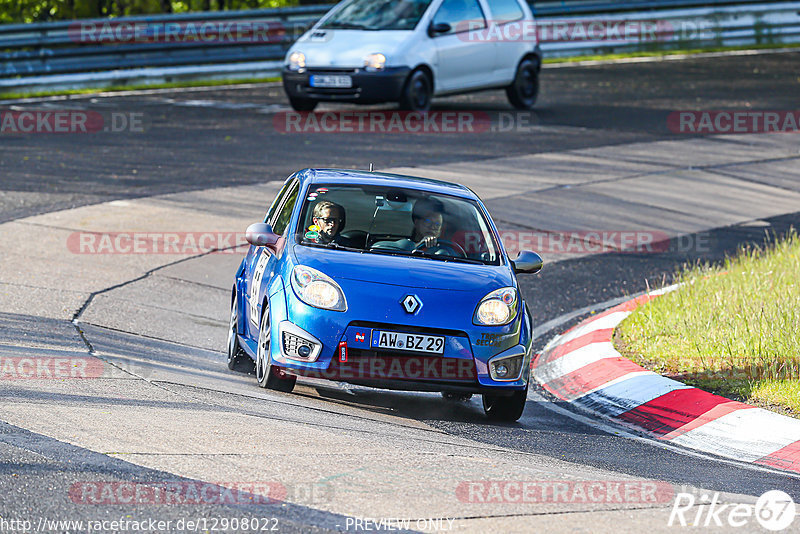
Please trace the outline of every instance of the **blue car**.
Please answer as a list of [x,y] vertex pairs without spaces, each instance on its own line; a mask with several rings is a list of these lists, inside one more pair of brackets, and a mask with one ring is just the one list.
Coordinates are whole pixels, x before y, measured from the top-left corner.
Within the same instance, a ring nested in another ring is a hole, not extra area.
[[491,218],[479,198],[467,187],[447,182],[384,173],[333,169],[304,169],[289,177],[263,219],[247,228],[248,253],[239,266],[232,291],[227,365],[232,369],[248,357],[254,361],[259,386],[290,393],[299,375],[379,388],[439,392],[450,399],[467,399],[473,394],[482,394],[485,413],[494,420],[516,421],[523,412],[529,383],[533,321],[518,288],[516,273],[538,273],[543,263],[537,253],[523,250],[513,262],[507,256]]

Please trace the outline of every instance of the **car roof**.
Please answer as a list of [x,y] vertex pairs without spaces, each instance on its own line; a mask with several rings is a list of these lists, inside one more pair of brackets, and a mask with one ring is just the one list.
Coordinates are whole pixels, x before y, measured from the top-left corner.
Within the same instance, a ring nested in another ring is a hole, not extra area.
[[388,173],[346,169],[325,168],[327,169],[304,169],[296,174],[303,184],[307,183],[375,185],[391,187],[402,187],[430,192],[450,195],[477,200],[479,198],[468,188],[459,184],[427,178]]

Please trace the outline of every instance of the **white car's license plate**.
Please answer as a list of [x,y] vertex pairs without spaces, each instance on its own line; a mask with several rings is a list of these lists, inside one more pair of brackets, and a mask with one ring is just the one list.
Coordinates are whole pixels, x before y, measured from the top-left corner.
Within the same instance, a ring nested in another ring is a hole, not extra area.
[[352,87],[352,77],[345,75],[312,75],[310,78],[310,83],[311,87],[345,88],[349,88]]
[[372,347],[384,349],[409,351],[439,354],[444,354],[445,337],[441,336],[424,335],[387,331],[374,331],[372,342]]

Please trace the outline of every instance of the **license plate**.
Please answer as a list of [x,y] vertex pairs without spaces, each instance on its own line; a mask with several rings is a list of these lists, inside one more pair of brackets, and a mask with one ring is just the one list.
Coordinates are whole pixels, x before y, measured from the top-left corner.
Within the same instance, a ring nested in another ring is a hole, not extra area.
[[345,75],[312,75],[310,78],[310,83],[311,87],[347,88],[352,87],[352,77]]
[[424,335],[387,331],[374,331],[372,342],[372,347],[383,349],[398,350],[439,354],[444,354],[445,337],[441,336]]

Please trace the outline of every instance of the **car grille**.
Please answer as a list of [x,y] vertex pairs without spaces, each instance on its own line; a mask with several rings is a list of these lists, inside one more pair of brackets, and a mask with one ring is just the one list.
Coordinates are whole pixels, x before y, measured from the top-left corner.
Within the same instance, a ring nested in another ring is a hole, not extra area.
[[307,72],[310,74],[356,74],[359,69],[353,68],[345,68],[327,67],[322,68],[307,68]]
[[314,345],[305,339],[285,331],[283,333],[283,348],[286,355],[297,358],[304,358],[299,355],[299,348],[303,346],[307,346],[310,353]]

